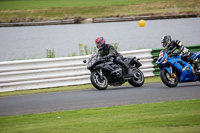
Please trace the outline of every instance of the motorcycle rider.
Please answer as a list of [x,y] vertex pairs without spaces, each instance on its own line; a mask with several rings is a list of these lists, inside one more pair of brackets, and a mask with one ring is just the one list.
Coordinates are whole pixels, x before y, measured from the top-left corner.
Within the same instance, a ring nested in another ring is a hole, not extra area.
[[178,55],[182,54],[181,58],[183,59],[181,60],[188,61],[191,63],[189,64],[195,64],[195,65],[198,71],[199,69],[200,71],[200,66],[197,61],[196,61],[192,58],[192,54],[191,53],[188,49],[184,47],[181,41],[177,40],[172,40],[170,35],[166,35],[162,37],[161,40],[162,46],[166,49],[168,50],[166,51],[172,51],[170,52],[176,55]]
[[108,59],[108,58],[112,57],[114,58],[114,62],[119,64],[124,68],[126,69],[127,76],[132,76],[133,74],[132,70],[129,67],[123,60],[123,56],[115,50],[113,46],[110,44],[106,44],[105,39],[103,37],[99,37],[95,40],[96,46],[98,49],[102,48],[102,50],[100,52],[100,58],[104,59]]

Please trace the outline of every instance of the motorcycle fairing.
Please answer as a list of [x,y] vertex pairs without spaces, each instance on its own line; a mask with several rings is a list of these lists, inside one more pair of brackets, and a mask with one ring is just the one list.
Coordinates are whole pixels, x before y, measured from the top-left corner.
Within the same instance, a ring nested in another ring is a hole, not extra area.
[[116,69],[117,68],[118,68],[120,67],[113,62],[107,62],[105,63],[101,64],[103,63],[100,64],[95,66],[94,68],[95,70],[98,69],[102,69],[102,70],[107,72],[110,73]]
[[[180,59],[180,56],[176,56],[178,57],[171,58],[167,58],[167,63],[165,64],[168,64],[168,67],[162,67],[161,65],[162,69],[163,69],[167,70],[170,75],[171,73],[171,71],[169,66],[170,66],[174,67],[172,68],[178,70],[179,74],[179,82],[182,82],[195,81],[199,80],[199,77],[198,76],[194,76],[192,73],[192,71],[191,64],[188,63]],[[161,62],[165,59],[163,57],[160,62]]]
[[138,68],[143,65],[135,58],[137,57],[126,57],[124,60],[125,63],[127,64],[134,65],[135,63],[135,67]]

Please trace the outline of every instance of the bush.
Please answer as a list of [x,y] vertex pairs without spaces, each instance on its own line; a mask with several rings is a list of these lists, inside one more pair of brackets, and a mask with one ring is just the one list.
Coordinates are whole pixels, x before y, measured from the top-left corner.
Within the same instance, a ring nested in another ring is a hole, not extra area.
[[74,19],[74,23],[77,24],[81,24],[82,20],[82,17],[80,16],[76,16]]
[[[78,44],[79,48],[79,54],[76,54],[76,52],[73,52],[72,56],[78,56],[89,55],[97,52],[97,48],[95,47],[90,47],[89,45],[89,47],[86,45],[84,45],[80,43]],[[118,45],[120,44],[118,43],[111,43],[114,47],[117,52],[119,49]]]
[[55,58],[55,53],[54,49],[52,50],[47,49],[46,52],[46,58]]

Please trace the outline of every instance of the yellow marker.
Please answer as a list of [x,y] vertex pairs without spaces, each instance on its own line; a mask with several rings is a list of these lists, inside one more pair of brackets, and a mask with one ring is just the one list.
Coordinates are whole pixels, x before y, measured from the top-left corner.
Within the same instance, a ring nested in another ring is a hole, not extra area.
[[139,22],[139,26],[142,27],[146,26],[145,25],[145,21],[144,20],[140,20]]

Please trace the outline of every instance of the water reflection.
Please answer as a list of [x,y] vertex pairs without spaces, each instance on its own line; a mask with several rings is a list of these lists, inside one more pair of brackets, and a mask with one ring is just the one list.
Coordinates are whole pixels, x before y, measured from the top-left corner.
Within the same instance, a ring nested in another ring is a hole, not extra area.
[[200,44],[200,37],[199,39],[200,31],[200,18],[189,18],[185,19],[179,19],[157,20],[150,20],[146,21],[145,27],[138,27],[138,21],[121,22],[103,23],[84,24],[78,25],[56,25],[46,26],[14,27],[10,27],[0,28],[0,61],[19,59],[44,58],[46,57],[46,49],[52,49],[54,48],[56,56],[57,57],[71,56],[73,52],[78,52],[78,44],[81,43],[92,47],[95,46],[94,40],[99,36],[102,36],[106,39],[107,43],[119,43],[119,47],[120,51],[124,51],[140,49],[153,48],[161,48],[160,38],[164,35],[171,35],[173,39],[177,39],[183,42],[184,45],[193,45]]

